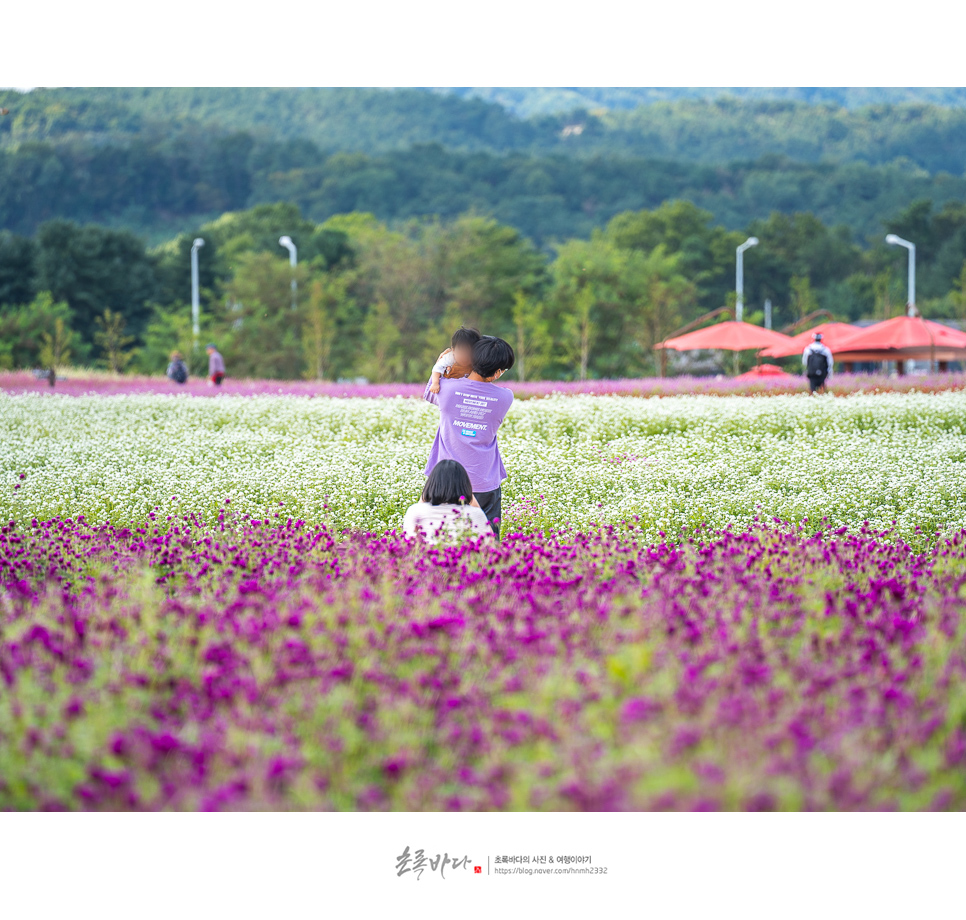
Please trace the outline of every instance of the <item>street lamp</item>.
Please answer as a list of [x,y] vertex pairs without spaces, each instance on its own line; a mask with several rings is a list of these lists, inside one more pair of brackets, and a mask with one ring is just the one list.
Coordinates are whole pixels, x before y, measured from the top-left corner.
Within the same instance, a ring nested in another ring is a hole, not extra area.
[[908,268],[907,291],[907,316],[915,316],[915,258],[916,248],[914,244],[894,234],[889,234],[885,237],[885,241],[890,244],[902,246],[908,249]]
[[[289,251],[290,266],[292,267],[294,275],[294,270],[297,265],[297,248],[289,236],[286,235],[279,238],[279,244]],[[296,309],[297,303],[297,283],[293,275],[291,283],[292,295],[292,310]]]
[[195,238],[191,248],[191,282],[193,346],[196,352],[198,346],[199,328],[199,282],[198,259],[198,250],[206,244],[202,238]]
[[749,237],[746,241],[737,247],[736,252],[736,302],[735,319],[740,322],[743,318],[743,255],[745,250],[754,246],[758,245],[759,241],[757,237]]

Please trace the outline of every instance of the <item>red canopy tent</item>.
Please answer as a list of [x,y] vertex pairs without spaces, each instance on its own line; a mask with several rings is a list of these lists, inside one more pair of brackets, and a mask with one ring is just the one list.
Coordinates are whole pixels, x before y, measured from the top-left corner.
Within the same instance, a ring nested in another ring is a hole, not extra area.
[[966,333],[920,317],[901,316],[862,328],[857,328],[854,335],[842,339],[832,350],[836,361],[928,360],[945,361],[966,359]]
[[699,349],[738,351],[749,350],[782,345],[790,341],[788,336],[742,321],[726,321],[658,343],[655,348],[668,348],[680,351],[701,350]]
[[780,358],[801,355],[807,345],[812,344],[814,333],[821,333],[823,337],[823,342],[833,353],[836,357],[841,343],[862,329],[851,324],[836,322],[826,322],[818,325],[806,331],[792,337],[785,343],[766,348],[760,353],[761,357]]
[[737,380],[779,379],[795,379],[792,375],[787,373],[777,366],[770,364],[760,364],[735,378]]

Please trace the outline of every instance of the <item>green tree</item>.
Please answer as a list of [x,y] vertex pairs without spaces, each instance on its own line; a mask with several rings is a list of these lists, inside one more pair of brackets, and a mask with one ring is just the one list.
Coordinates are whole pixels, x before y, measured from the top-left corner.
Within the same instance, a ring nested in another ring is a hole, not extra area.
[[303,308],[302,340],[305,366],[304,375],[307,379],[323,380],[331,376],[331,360],[333,343],[336,338],[340,315],[353,308],[354,303],[348,293],[351,276],[346,274],[335,274],[325,273],[311,283],[308,297]]
[[[69,305],[65,301],[55,302],[49,291],[41,291],[27,304],[0,310],[0,366],[9,369],[35,367],[42,363],[40,354],[44,336],[55,333],[58,320],[65,328],[70,328],[72,316]],[[66,341],[68,347],[74,348],[74,336]]]
[[360,370],[371,382],[382,383],[400,379],[403,372],[403,361],[399,346],[402,338],[399,328],[393,320],[391,309],[385,300],[379,300],[366,316],[363,330],[366,350],[359,363]]
[[647,257],[641,252],[620,249],[601,232],[595,232],[589,241],[570,240],[559,248],[557,258],[551,267],[553,283],[549,299],[555,324],[561,331],[561,352],[570,371],[582,379],[592,372],[596,376],[630,376],[642,369],[644,357],[638,343],[639,306],[645,295],[648,278]]
[[596,319],[598,303],[593,288],[588,286],[577,289],[570,302],[570,308],[563,318],[565,351],[569,361],[576,365],[577,379],[581,381],[587,380],[590,351],[596,337],[598,325]]
[[31,239],[13,234],[5,230],[0,230],[0,310],[5,305],[23,304],[31,301],[34,296],[36,275],[35,269],[36,245]]
[[514,296],[513,313],[515,353],[516,361],[514,368],[520,381],[539,379],[552,358],[553,340],[545,313],[545,304],[527,296],[523,291],[517,291]]
[[126,334],[126,323],[123,315],[114,312],[109,308],[95,321],[98,329],[94,334],[94,342],[101,349],[103,359],[107,368],[113,373],[121,374],[132,358],[130,347],[134,341],[134,337]]
[[147,255],[143,242],[131,232],[92,226],[81,227],[67,221],[53,220],[41,226],[37,235],[37,258],[38,288],[51,291],[55,299],[67,301],[73,313],[74,328],[84,340],[91,342],[96,328],[95,320],[106,309],[122,315],[135,336],[140,335],[151,314],[149,303],[155,299],[156,285],[153,260]]
[[546,258],[515,229],[488,218],[467,214],[447,223],[433,221],[415,230],[419,245],[429,263],[431,292],[436,316],[450,303],[458,304],[462,322],[496,335],[510,335],[514,298],[518,291],[535,292],[544,281]]
[[304,302],[308,268],[300,264],[293,271],[298,287],[296,310],[292,308],[291,281],[294,275],[289,263],[268,252],[252,252],[239,255],[235,276],[226,284],[226,298],[212,327],[212,333],[226,342],[232,357],[232,375],[292,380],[303,373],[303,353],[301,332],[302,312],[299,306]]
[[[173,351],[179,351],[192,374],[202,373],[206,367],[206,357],[200,346],[205,343],[203,338],[197,353],[193,353],[193,337],[190,308],[181,302],[170,309],[156,308],[143,336],[144,345],[135,352],[133,359],[133,367],[141,373],[154,374],[164,371]],[[201,333],[204,338],[209,322],[207,314],[201,313]]]
[[819,309],[818,302],[812,288],[808,276],[794,276],[790,279],[791,301],[790,305],[795,318],[799,320]]
[[722,306],[734,283],[734,249],[744,239],[744,235],[712,224],[712,214],[689,201],[675,200],[665,202],[652,211],[624,212],[615,216],[607,226],[606,235],[620,248],[650,254],[660,245],[667,256],[678,256],[676,270],[693,284],[693,298],[680,304],[682,321],[691,321],[703,313]]
[[630,259],[626,271],[629,277],[627,297],[636,301],[637,308],[634,317],[635,338],[643,351],[649,352],[670,333],[681,326],[683,317],[691,314],[698,295],[697,285],[682,274],[680,268],[684,260],[681,253],[667,254],[662,244],[645,256],[640,254]]
[[39,352],[40,363],[50,372],[50,381],[53,386],[57,371],[69,362],[71,354],[70,346],[75,335],[62,317],[58,317],[54,320],[53,329],[49,332],[43,332],[41,338],[42,343]]
[[950,299],[955,310],[955,315],[961,322],[966,323],[966,260],[964,260],[961,267],[960,272],[953,289],[950,293]]

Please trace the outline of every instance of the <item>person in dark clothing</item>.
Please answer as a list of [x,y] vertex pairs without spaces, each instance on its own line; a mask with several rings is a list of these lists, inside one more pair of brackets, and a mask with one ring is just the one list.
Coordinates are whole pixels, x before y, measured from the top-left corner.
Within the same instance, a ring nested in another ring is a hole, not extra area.
[[833,363],[833,354],[823,343],[823,337],[821,333],[814,333],[813,342],[806,347],[803,353],[803,364],[809,383],[809,390],[811,395],[818,391],[824,392],[827,378],[831,375]]
[[183,384],[187,382],[189,376],[187,367],[180,352],[174,351],[170,357],[170,362],[166,371],[166,376],[177,384]]

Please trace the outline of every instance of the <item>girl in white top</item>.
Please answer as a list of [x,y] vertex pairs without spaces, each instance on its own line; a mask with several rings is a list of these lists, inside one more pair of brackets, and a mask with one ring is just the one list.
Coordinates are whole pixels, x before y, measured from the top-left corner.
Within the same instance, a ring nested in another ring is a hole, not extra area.
[[439,461],[428,476],[419,502],[411,506],[406,512],[403,523],[404,534],[410,538],[422,537],[428,543],[436,543],[444,539],[453,539],[483,537],[489,542],[494,542],[493,532],[485,515],[472,493],[469,477],[464,467],[457,461],[446,459]]

